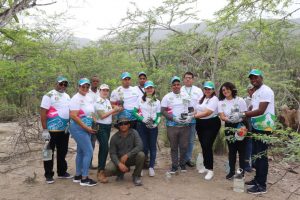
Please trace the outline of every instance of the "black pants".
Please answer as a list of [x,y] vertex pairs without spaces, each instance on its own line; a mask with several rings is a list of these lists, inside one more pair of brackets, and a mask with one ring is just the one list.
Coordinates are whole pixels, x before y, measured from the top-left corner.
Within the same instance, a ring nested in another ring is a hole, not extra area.
[[[245,165],[245,161],[246,143],[247,138],[243,138],[245,139],[241,141],[235,140],[229,139],[231,140],[227,140],[228,148],[229,152],[228,153],[229,164],[230,170],[231,173],[235,173],[236,155],[239,154],[239,164],[240,168],[244,171]],[[235,134],[236,133],[232,130],[226,130],[226,127],[235,128],[237,128],[238,124],[239,123],[234,124],[230,123],[225,123],[225,136],[230,136],[228,135],[234,136]]]
[[221,122],[218,116],[213,118],[207,119],[197,119],[196,122],[196,128],[200,144],[202,148],[203,158],[203,162],[206,169],[213,170],[213,144],[215,140],[221,126]]
[[54,176],[53,165],[53,161],[54,151],[56,147],[57,157],[57,174],[58,176],[62,176],[66,173],[67,169],[67,163],[65,159],[68,151],[69,133],[66,134],[63,130],[62,132],[50,132],[51,139],[50,140],[50,146],[53,152],[52,159],[48,161],[44,161],[44,168],[45,172],[44,176],[47,178],[48,177],[52,177]]
[[[253,156],[252,160],[253,160],[255,164],[256,174],[254,178],[255,180],[260,186],[265,187],[266,187],[267,176],[268,172],[268,157],[267,152],[268,148],[268,144],[262,142],[262,141],[254,139],[252,140],[253,150]],[[267,131],[262,131],[254,129],[253,128],[252,132],[258,134],[270,135],[272,133]]]

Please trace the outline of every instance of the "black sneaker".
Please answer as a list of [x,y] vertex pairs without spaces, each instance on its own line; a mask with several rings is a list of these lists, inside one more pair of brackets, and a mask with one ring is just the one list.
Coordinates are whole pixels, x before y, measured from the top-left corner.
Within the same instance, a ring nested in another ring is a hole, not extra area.
[[124,174],[119,174],[121,175],[117,175],[116,180],[117,182],[125,180],[124,179]]
[[169,172],[171,174],[176,174],[178,171],[178,167],[175,167],[173,165]]
[[67,171],[63,176],[58,176],[59,179],[69,179],[73,178],[72,174],[71,176]]
[[83,186],[93,186],[97,185],[97,182],[87,177],[88,178],[82,179],[81,180],[80,185]]
[[247,192],[251,194],[263,194],[267,193],[266,187],[263,187],[257,184],[251,187],[252,188],[247,189]]
[[257,185],[256,181],[254,179],[250,181],[246,181],[245,184],[246,186],[251,187]]
[[135,176],[133,176],[133,182],[135,186],[142,186],[143,185],[142,182],[141,177]]
[[226,179],[228,180],[232,180],[235,174],[236,173],[230,172],[226,175]]
[[51,184],[55,183],[54,182],[54,181],[53,177],[47,177],[46,179],[46,183]]
[[79,176],[74,176],[73,181],[75,183],[80,183],[82,178],[82,175],[77,175]]
[[195,167],[195,163],[194,163],[190,160],[186,162],[186,164],[187,166],[193,168],[191,167]]
[[180,172],[184,172],[183,173],[187,172],[186,165],[181,165],[180,168]]

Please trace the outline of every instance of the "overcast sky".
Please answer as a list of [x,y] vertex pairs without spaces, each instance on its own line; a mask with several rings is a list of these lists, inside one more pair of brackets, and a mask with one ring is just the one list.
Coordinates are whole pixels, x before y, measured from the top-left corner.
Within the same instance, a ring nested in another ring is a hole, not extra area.
[[[99,28],[107,28],[118,25],[119,20],[126,16],[126,12],[131,2],[135,2],[140,9],[146,10],[152,7],[156,7],[161,4],[162,0],[57,0],[57,3],[48,6],[40,7],[40,9],[45,10],[46,14],[51,14],[64,12],[70,18],[63,22],[64,26],[72,29],[73,34],[77,37],[82,37],[91,39],[95,40],[98,39],[106,33],[103,31],[99,30]],[[198,0],[195,7],[199,12],[198,16],[201,20],[206,19],[212,19],[214,12],[220,9],[226,5],[226,0]],[[41,3],[55,1],[55,0],[40,0]]]

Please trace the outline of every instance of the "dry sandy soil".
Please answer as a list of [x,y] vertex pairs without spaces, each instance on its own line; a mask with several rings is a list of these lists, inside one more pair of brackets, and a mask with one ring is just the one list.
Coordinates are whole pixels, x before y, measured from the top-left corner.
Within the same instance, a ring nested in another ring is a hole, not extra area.
[[[274,161],[270,163],[270,172],[268,178],[268,193],[263,195],[256,196],[245,193],[237,193],[232,190],[233,182],[225,180],[224,164],[226,160],[226,156],[215,156],[215,177],[210,181],[205,181],[202,175],[197,173],[195,169],[189,168],[187,173],[182,173],[171,178],[169,182],[165,180],[165,173],[169,167],[170,159],[168,148],[163,148],[158,152],[158,156],[155,177],[148,177],[145,169],[143,180],[144,185],[140,187],[133,186],[130,174],[126,174],[124,182],[115,182],[115,177],[110,177],[108,184],[99,184],[94,187],[83,187],[68,180],[55,179],[55,183],[50,185],[46,184],[43,175],[43,167],[41,157],[41,150],[42,146],[38,144],[32,145],[37,151],[12,159],[4,159],[11,150],[10,137],[17,129],[17,123],[1,123],[0,129],[0,199],[4,200],[17,199],[28,199],[32,200],[39,199],[68,199],[72,200],[81,199],[121,199],[125,200],[129,199],[158,200],[170,199],[175,200],[202,199],[218,199],[222,200],[243,199],[259,199],[263,200],[268,199],[287,199],[300,200],[300,168],[295,168],[295,173],[288,172],[284,170],[282,165]],[[69,172],[73,175],[75,166],[76,147],[73,139],[70,139],[70,146],[67,158],[69,166]],[[96,178],[96,170],[90,171],[90,177]],[[246,180],[251,179],[255,173],[246,174]],[[94,159],[95,165],[98,159]],[[97,158],[96,154],[97,148],[94,157]]]

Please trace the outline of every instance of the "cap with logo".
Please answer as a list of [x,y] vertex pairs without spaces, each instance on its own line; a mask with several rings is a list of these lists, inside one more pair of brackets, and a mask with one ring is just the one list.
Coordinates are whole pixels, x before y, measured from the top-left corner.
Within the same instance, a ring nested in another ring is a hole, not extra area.
[[56,80],[58,83],[65,82],[63,81],[68,82],[67,78],[63,76],[58,76]]
[[81,86],[85,84],[89,84],[90,85],[91,84],[89,79],[85,78],[81,78],[78,82],[78,85]]
[[263,77],[263,72],[261,70],[257,69],[253,69],[249,72],[248,77],[248,78],[252,75],[256,76],[260,76]]
[[130,78],[131,80],[131,74],[128,72],[123,72],[121,75],[121,79]]
[[211,81],[205,81],[203,85],[204,88],[215,89],[215,84]]

